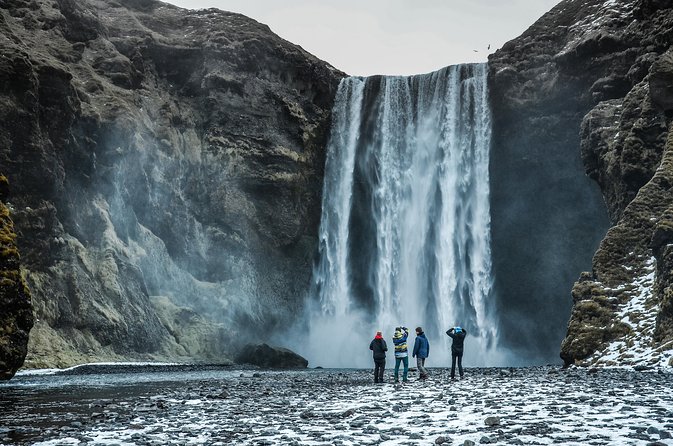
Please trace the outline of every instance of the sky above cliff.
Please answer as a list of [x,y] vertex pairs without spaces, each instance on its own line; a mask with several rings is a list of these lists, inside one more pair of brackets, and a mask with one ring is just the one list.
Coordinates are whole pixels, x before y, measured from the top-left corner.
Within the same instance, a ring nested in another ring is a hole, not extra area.
[[213,7],[243,14],[267,25],[277,34],[285,39],[301,46],[306,50],[350,75],[399,74],[405,75],[429,72],[451,64],[486,61],[487,55],[522,33],[542,15],[554,6],[559,0],[437,0],[412,1],[408,0],[342,0],[338,1],[298,0],[169,0],[177,6],[193,9]]

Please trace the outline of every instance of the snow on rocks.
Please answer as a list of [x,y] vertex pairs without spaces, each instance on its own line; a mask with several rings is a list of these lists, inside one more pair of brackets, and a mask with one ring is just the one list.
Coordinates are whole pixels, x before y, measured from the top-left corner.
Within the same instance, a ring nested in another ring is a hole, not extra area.
[[[303,371],[182,373],[135,380],[143,385],[114,385],[114,375],[89,376],[87,381],[79,380],[74,393],[71,382],[64,380],[59,394],[52,386],[47,393],[36,382],[54,377],[32,377],[30,384],[23,384],[22,378],[0,386],[7,400],[0,400],[0,414],[7,429],[0,431],[0,443],[46,445],[178,445],[417,445],[440,444],[468,445],[483,444],[658,444],[673,445],[673,408],[670,403],[673,372],[668,369],[640,372],[629,369],[598,369],[540,367],[516,369],[466,369],[466,379],[451,381],[445,369],[431,369],[430,379],[398,385],[392,383],[374,384],[369,370],[307,370]],[[392,379],[388,369],[386,379]]]
[[643,367],[668,366],[673,354],[673,344],[656,349],[651,347],[659,306],[657,298],[653,291],[656,266],[653,256],[645,261],[642,275],[633,281],[634,290],[630,292],[631,298],[620,305],[616,315],[617,319],[631,328],[630,333],[612,342],[604,348],[597,351],[591,356],[581,363],[582,365],[599,366],[633,366],[638,365]]

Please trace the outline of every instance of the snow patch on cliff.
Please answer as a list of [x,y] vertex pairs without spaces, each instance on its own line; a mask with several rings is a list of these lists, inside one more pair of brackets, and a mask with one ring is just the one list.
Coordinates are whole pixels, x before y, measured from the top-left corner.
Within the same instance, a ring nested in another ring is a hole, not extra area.
[[645,261],[643,274],[633,282],[635,288],[632,292],[632,296],[626,303],[619,305],[616,315],[616,319],[630,327],[629,333],[624,337],[612,342],[605,348],[594,353],[587,361],[590,365],[605,366],[661,366],[668,366],[673,355],[673,344],[669,343],[658,347],[653,347],[652,343],[659,306],[658,300],[652,289],[655,282],[656,260],[652,257]]

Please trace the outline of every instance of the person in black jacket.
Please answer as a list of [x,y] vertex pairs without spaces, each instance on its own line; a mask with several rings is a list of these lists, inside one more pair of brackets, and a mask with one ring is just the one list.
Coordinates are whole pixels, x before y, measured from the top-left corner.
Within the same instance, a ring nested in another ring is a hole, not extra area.
[[374,366],[374,383],[383,383],[383,375],[385,367],[385,359],[387,348],[386,343],[382,336],[382,332],[377,330],[375,337],[371,342],[369,347],[373,352]]
[[466,330],[460,327],[454,327],[447,330],[446,334],[452,338],[452,344],[451,348],[452,356],[451,379],[455,379],[455,373],[456,361],[458,364],[459,374],[462,380],[464,375],[462,365],[462,360],[464,344],[464,340],[467,334]]

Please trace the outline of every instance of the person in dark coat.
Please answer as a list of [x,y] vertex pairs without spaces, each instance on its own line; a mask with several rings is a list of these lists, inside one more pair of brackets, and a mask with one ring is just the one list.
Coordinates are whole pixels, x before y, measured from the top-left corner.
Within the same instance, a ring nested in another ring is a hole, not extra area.
[[417,367],[419,371],[419,378],[423,380],[427,379],[428,375],[427,370],[424,365],[425,364],[425,360],[429,355],[429,342],[426,337],[421,327],[416,327],[416,336],[413,350],[412,357],[416,357],[417,363]]
[[456,361],[458,365],[459,374],[462,380],[463,375],[462,360],[464,345],[464,340],[467,334],[466,330],[457,326],[447,330],[446,334],[453,339],[451,349],[452,356],[451,379],[455,379],[455,373]]
[[382,336],[382,332],[377,330],[375,337],[371,342],[369,348],[373,351],[374,369],[374,383],[383,383],[383,375],[385,367],[385,359],[386,355],[387,347],[386,343]]

